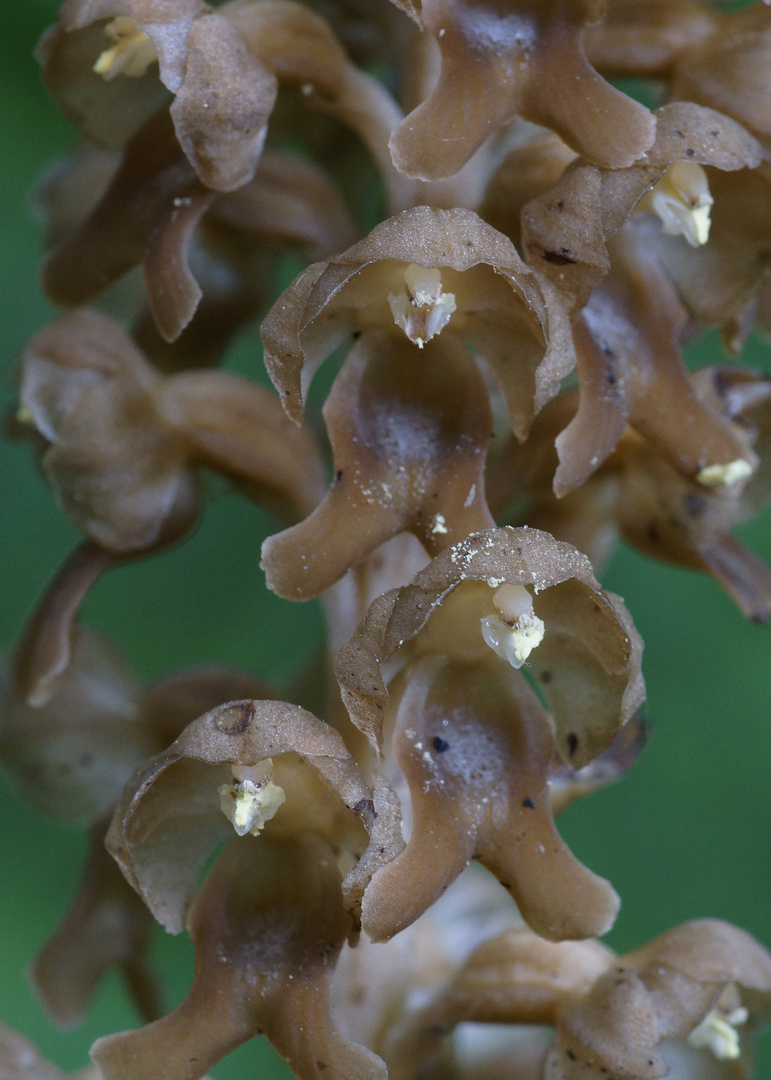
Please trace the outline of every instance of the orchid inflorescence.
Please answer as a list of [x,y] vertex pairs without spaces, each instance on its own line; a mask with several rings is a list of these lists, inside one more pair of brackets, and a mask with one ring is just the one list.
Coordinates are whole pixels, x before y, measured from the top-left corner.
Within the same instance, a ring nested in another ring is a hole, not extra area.
[[[617,891],[573,854],[554,821],[567,805],[628,771],[644,745],[642,642],[624,602],[597,581],[619,536],[652,558],[709,573],[752,621],[771,615],[771,570],[733,535],[771,494],[771,380],[740,361],[751,331],[771,329],[771,5],[759,1],[729,13],[710,0],[202,0],[67,0],[37,49],[46,87],[81,139],[37,193],[46,224],[45,295],[65,313],[33,336],[22,356],[12,435],[29,440],[58,506],[82,534],[22,630],[0,678],[0,758],[17,791],[50,817],[90,831],[90,854],[76,902],[32,965],[34,986],[55,1022],[79,1021],[107,971],[120,970],[145,1026],[101,1037],[92,1047],[93,1080],[197,1080],[240,1043],[264,1034],[300,1080],[644,1080],[751,1077],[753,1033],[771,1018],[771,955],[747,933],[715,918],[688,922],[621,956],[601,942],[620,909]],[[288,690],[227,666],[190,667],[145,686],[112,644],[78,620],[82,603],[102,574],[186,541],[204,513],[211,472],[275,517],[261,557],[267,588],[289,603],[321,598],[328,632],[324,655]],[[187,998],[165,1016],[149,951],[153,924],[191,935],[197,966]],[[23,1080],[60,1075],[18,1033],[0,1030],[0,1073]],[[221,367],[233,341],[258,320],[271,388]],[[709,328],[719,328],[726,362],[689,371],[684,346]],[[348,182],[358,168],[378,173],[378,209]],[[611,81],[630,77],[647,82],[649,109]],[[304,268],[278,296],[276,282],[289,255]],[[320,409],[316,375],[336,365]]]

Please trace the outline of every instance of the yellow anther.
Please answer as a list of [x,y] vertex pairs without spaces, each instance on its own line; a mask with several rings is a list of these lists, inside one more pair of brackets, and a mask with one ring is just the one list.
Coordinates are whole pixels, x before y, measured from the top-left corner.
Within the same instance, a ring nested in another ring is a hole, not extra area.
[[696,475],[697,482],[706,487],[713,487],[730,486],[751,475],[753,471],[752,466],[743,457],[726,464],[717,464],[705,467]]
[[692,247],[698,247],[707,243],[711,224],[710,213],[713,201],[705,171],[700,165],[689,162],[674,162],[660,179],[639,201],[636,209],[655,214],[660,219],[663,232],[669,235],[682,235]]
[[272,759],[266,759],[255,766],[249,767],[232,766],[232,783],[219,786],[220,806],[222,811],[232,824],[238,836],[249,834],[256,836],[261,832],[267,822],[273,818],[286,798],[284,790],[273,782],[272,775],[273,764]]
[[145,33],[140,30],[132,19],[126,16],[118,16],[105,26],[105,33],[115,44],[110,48],[101,53],[93,67],[93,71],[108,81],[120,74],[137,78],[142,77],[150,65],[158,61],[158,57],[155,48]]
[[427,341],[438,335],[449,322],[456,307],[454,294],[443,292],[440,270],[433,268],[427,269],[410,263],[404,273],[404,287],[397,293],[389,294],[388,301],[395,322],[412,342],[422,349]]
[[720,1060],[734,1060],[740,1057],[741,1050],[738,1034],[734,1028],[745,1023],[748,1018],[748,1010],[741,1006],[728,1013],[715,1009],[711,1010],[700,1024],[688,1035],[688,1041],[694,1048],[707,1048]]
[[15,416],[16,421],[22,424],[30,424],[34,422],[34,418],[32,413],[26,406],[22,405],[17,410]]
[[495,613],[481,618],[482,635],[486,643],[497,655],[506,660],[515,668],[520,668],[543,639],[545,628],[543,621],[534,614],[532,596],[523,586],[506,583],[497,589],[492,599]]

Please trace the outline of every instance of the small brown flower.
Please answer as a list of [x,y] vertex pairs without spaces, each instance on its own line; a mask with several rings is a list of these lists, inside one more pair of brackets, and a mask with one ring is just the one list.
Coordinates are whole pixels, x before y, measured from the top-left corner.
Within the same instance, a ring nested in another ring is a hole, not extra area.
[[278,497],[279,508],[287,498],[306,511],[314,506],[324,480],[312,436],[287,423],[271,393],[224,371],[185,372],[166,379],[150,367],[132,340],[109,319],[84,310],[50,325],[32,340],[25,355],[22,376],[22,406],[50,445],[43,455],[43,466],[60,504],[87,537],[117,555],[145,551],[173,541],[192,527],[198,514],[200,496],[198,470],[203,464],[233,479],[258,499]]
[[[148,1027],[98,1040],[93,1053],[105,1077],[142,1078],[160,1062],[168,1076],[196,1078],[233,1047],[263,1031],[301,1078],[319,1077],[328,1067],[334,1075],[379,1078],[385,1074],[379,1058],[342,1037],[330,1012],[330,980],[340,947],[356,931],[362,894],[373,873],[400,849],[399,819],[392,796],[382,784],[372,793],[334,730],[300,708],[279,702],[241,701],[217,708],[191,724],[167,752],[152,760],[127,787],[108,836],[108,846],[157,919],[177,933],[186,917],[196,951],[196,974],[190,994],[177,1010]],[[198,892],[201,869],[235,827],[236,834]]]
[[[678,926],[637,951],[619,958],[598,942],[551,944],[520,928],[507,929],[483,943],[423,1009],[417,1009],[402,1022],[391,1052],[401,1064],[436,1052],[437,1043],[462,1022],[509,1024],[547,1024],[556,1028],[556,1038],[538,1075],[543,1080],[605,1080],[609,1076],[638,1080],[653,1080],[670,1075],[746,1080],[751,1074],[750,1040],[757,1026],[771,1019],[771,957],[751,936],[718,920],[702,920]],[[402,1066],[398,1076],[414,1075]]]
[[26,628],[19,646],[0,676],[0,756],[5,770],[24,801],[61,823],[91,827],[90,856],[72,908],[35,961],[31,976],[44,1005],[59,1024],[69,1026],[80,1020],[98,983],[109,968],[118,967],[141,1014],[150,1021],[161,1013],[157,986],[147,960],[153,918],[104,850],[105,822],[130,775],[147,757],[165,748],[191,720],[220,703],[249,694],[265,699],[275,695],[254,677],[226,668],[208,667],[179,672],[144,690],[119,652],[97,634],[76,625],[77,609],[94,576],[114,560],[93,545],[85,544],[68,560],[47,591]]
[[467,342],[491,365],[501,385],[514,432],[524,438],[534,415],[554,393],[574,362],[569,327],[556,293],[525,267],[511,243],[469,211],[416,208],[382,224],[365,240],[342,255],[310,267],[277,302],[263,325],[266,364],[288,414],[299,421],[310,377],[338,342],[352,336],[356,341],[324,408],[337,471],[334,485],[314,515],[299,526],[266,542],[262,555],[270,586],[286,597],[300,599],[319,593],[386,539],[405,529],[412,531],[431,553],[493,522],[485,505],[481,468],[492,433],[487,391],[481,375],[466,346]]
[[626,167],[648,150],[655,136],[655,122],[648,110],[611,86],[588,63],[581,44],[585,25],[599,18],[610,0],[485,0],[481,3],[468,0],[418,0],[405,6],[423,29],[434,36],[441,52],[441,74],[432,94],[396,128],[392,140],[393,159],[400,171],[427,180],[450,176],[460,170],[484,140],[516,115],[557,132],[570,146],[589,159],[612,168]]
[[685,102],[676,102],[657,110],[656,140],[640,160],[623,169],[609,169],[578,159],[567,167],[554,186],[533,198],[522,210],[522,240],[529,262],[537,267],[570,299],[573,313],[579,311],[611,267],[606,243],[625,223],[643,196],[674,162],[708,165],[727,172],[758,167],[764,154],[757,140],[732,119],[705,107]]
[[[705,467],[697,476],[687,477],[659,444],[626,427],[614,451],[585,484],[557,499],[551,487],[558,460],[554,440],[562,451],[566,436],[575,432],[576,394],[570,390],[551,403],[537,419],[528,442],[521,447],[512,440],[496,463],[487,485],[494,507],[501,512],[517,497],[529,499],[527,520],[586,551],[598,573],[619,535],[650,557],[712,574],[750,619],[765,623],[771,609],[771,570],[731,534],[736,526],[755,517],[768,500],[769,382],[754,372],[737,367],[703,368],[689,376],[689,389],[703,412],[730,432],[741,455],[732,469]],[[742,464],[749,459],[758,462],[754,473]]]
[[[479,532],[441,554],[407,586],[380,598],[338,659],[338,680],[351,718],[378,749],[385,743],[388,775],[401,785],[413,819],[406,851],[376,873],[364,899],[364,928],[377,940],[386,939],[419,917],[473,857],[490,868],[514,897],[527,923],[549,939],[592,936],[591,927],[609,928],[618,903],[611,888],[575,860],[554,829],[547,781],[556,746],[570,764],[583,765],[605,749],[644,696],[639,671],[639,641],[620,602],[600,592],[582,556],[534,529]],[[553,713],[556,741],[551,721],[517,669],[527,658]],[[398,672],[386,690],[384,671],[396,668]]]
[[262,149],[268,119],[276,97],[276,79],[249,51],[234,24],[200,0],[68,0],[61,9],[58,23],[44,38],[39,48],[45,83],[67,116],[84,135],[109,148],[120,148],[172,94],[171,114],[180,144],[203,184],[215,190],[228,191],[251,179]]

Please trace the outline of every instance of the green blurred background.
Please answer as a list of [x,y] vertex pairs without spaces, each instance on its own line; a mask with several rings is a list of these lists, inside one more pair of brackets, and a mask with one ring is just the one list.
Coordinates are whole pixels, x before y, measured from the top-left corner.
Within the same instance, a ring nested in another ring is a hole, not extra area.
[[[714,584],[702,576],[668,569],[621,549],[602,582],[625,598],[646,643],[645,664],[652,736],[640,762],[624,782],[574,806],[561,821],[561,831],[580,859],[613,881],[624,902],[609,944],[624,952],[678,922],[709,914],[745,927],[771,948],[771,795],[769,791],[771,671],[771,631],[747,623]],[[216,485],[200,529],[186,545],[165,555],[105,577],[90,596],[83,616],[119,643],[145,678],[154,678],[179,665],[214,660],[239,664],[274,683],[298,668],[321,631],[316,607],[294,608],[265,592],[258,564],[260,543],[276,524],[221,485]],[[3,779],[0,783],[0,1019],[30,1037],[62,1068],[73,1069],[86,1063],[88,1046],[97,1035],[138,1024],[116,977],[109,980],[84,1026],[70,1033],[53,1030],[28,985],[25,968],[65,912],[76,887],[85,850],[85,836],[55,826],[15,799]],[[70,147],[74,136],[47,98],[30,54],[41,31],[55,16],[57,0],[29,0],[15,6],[0,38],[0,66],[4,106],[2,111],[0,339],[3,367],[0,407],[4,413],[14,405],[14,365],[25,342],[53,313],[40,295],[37,280],[41,235],[29,208],[28,191],[47,163]],[[0,548],[4,563],[0,596],[0,649],[10,647],[42,587],[76,541],[76,532],[55,508],[25,446],[0,444]],[[181,1000],[193,966],[187,942],[158,934],[158,957],[166,976],[169,1005]],[[272,1075],[268,1050],[252,1042],[214,1069],[214,1076],[233,1079]],[[771,562],[771,514],[744,533],[755,551]],[[771,371],[770,347],[753,341],[749,361]],[[241,344],[240,354],[260,364],[255,335]],[[771,1075],[771,1037],[758,1065],[758,1076]],[[721,359],[713,340],[698,357],[702,363]]]

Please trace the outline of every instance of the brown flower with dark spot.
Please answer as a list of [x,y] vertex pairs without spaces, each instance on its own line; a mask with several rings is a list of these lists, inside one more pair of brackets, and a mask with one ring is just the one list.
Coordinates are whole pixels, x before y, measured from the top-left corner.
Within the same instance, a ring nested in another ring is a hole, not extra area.
[[[442,553],[407,586],[377,599],[364,623],[338,656],[337,667],[343,700],[354,722],[378,750],[385,748],[387,770],[411,808],[411,833],[405,852],[377,873],[364,897],[364,929],[377,940],[386,939],[419,917],[474,857],[490,868],[514,897],[526,921],[543,936],[556,940],[605,932],[615,916],[617,901],[612,889],[575,860],[554,829],[548,791],[549,772],[557,746],[566,760],[580,767],[606,748],[645,694],[639,670],[640,642],[620,601],[600,591],[583,556],[536,530],[491,529],[474,535]],[[550,719],[518,669],[527,661],[554,716]],[[397,671],[386,689],[385,671]]]
[[[151,760],[126,788],[108,836],[108,848],[158,920],[175,933],[187,922],[196,949],[196,973],[189,996],[173,1013],[145,1028],[100,1039],[92,1052],[106,1078],[143,1078],[161,1063],[168,1077],[195,1078],[241,1042],[263,1032],[303,1080],[324,1074],[379,1079],[386,1074],[378,1057],[342,1036],[331,1013],[330,982],[340,948],[357,929],[362,895],[373,873],[401,849],[399,818],[392,795],[382,783],[372,793],[336,732],[303,709],[280,702],[243,701],[221,706],[189,725],[167,752]],[[232,838],[199,892],[200,873],[214,852],[228,837]]]

